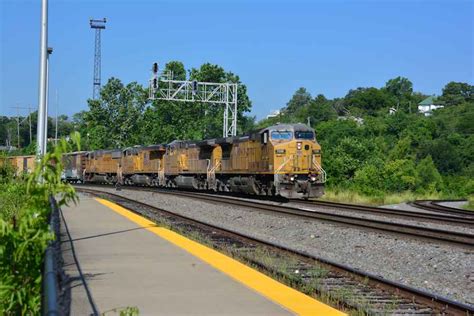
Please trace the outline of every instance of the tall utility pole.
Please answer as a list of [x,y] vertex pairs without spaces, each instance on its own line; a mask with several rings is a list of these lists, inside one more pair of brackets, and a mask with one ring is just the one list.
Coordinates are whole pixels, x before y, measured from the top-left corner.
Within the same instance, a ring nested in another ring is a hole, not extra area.
[[17,105],[17,147],[19,150],[20,146],[20,121],[19,112],[19,108]]
[[45,143],[44,139],[46,135],[45,133],[44,118],[46,114],[47,84],[47,59],[48,51],[47,47],[48,43],[48,0],[42,0],[41,21],[40,50],[40,64],[39,87],[38,112],[37,133],[37,155],[39,159],[44,155],[45,151],[44,144]]
[[29,120],[29,137],[30,141],[29,144],[33,143],[32,142],[32,125],[31,116],[31,112],[30,108],[28,108],[29,110],[29,116],[28,114]]
[[98,20],[90,19],[90,27],[95,30],[95,38],[94,61],[94,69],[93,88],[93,92],[92,99],[98,99],[100,95],[101,83],[101,30],[105,28],[106,18],[101,19],[103,20]]

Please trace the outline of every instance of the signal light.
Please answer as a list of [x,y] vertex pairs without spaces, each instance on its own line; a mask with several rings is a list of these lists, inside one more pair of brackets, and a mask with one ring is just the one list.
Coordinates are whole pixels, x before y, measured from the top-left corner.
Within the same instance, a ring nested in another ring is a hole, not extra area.
[[197,82],[195,79],[193,82],[193,94],[196,94],[197,90]]
[[158,63],[154,62],[156,63],[153,63],[152,70],[154,75],[155,73],[155,76],[158,72],[159,68]]
[[158,79],[157,78],[153,78],[153,89],[157,89],[158,87]]

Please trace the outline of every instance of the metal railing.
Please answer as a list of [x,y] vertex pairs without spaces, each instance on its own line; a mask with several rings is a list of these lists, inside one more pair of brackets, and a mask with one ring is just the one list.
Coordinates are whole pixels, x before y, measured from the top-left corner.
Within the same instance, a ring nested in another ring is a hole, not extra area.
[[321,183],[325,183],[326,181],[327,176],[326,172],[322,167],[317,161],[314,156],[313,158],[313,167],[319,172],[320,178],[318,182]]
[[42,315],[62,315],[59,305],[59,284],[58,280],[59,270],[58,266],[59,244],[59,227],[60,223],[59,218],[59,210],[55,198],[50,195],[50,204],[51,208],[50,221],[50,229],[55,233],[55,239],[49,243],[45,251],[43,276],[42,285]]

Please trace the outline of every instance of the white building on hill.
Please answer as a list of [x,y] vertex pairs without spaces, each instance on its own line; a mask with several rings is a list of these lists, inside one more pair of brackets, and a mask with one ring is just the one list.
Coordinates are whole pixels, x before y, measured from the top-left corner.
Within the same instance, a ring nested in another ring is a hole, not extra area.
[[430,116],[432,114],[433,110],[444,107],[443,102],[437,101],[435,97],[434,96],[430,96],[425,99],[418,104],[418,111],[426,116]]

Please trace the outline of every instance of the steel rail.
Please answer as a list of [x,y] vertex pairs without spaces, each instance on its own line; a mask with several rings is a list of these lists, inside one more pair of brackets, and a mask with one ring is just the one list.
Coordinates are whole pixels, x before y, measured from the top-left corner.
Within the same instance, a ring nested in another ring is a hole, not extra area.
[[275,205],[266,203],[230,198],[227,196],[207,194],[198,192],[157,189],[153,189],[141,187],[129,187],[133,190],[143,191],[173,195],[230,205],[246,207],[252,210],[262,211],[274,214],[275,213],[318,220],[325,220],[331,222],[353,226],[360,228],[372,229],[384,232],[389,232],[395,234],[413,236],[419,238],[437,242],[445,242],[461,246],[470,248],[474,247],[474,234],[470,234],[466,233],[427,227],[363,218],[353,216],[324,212],[316,210],[309,210],[301,209],[296,207]]
[[277,213],[299,217],[323,220],[355,226],[379,230],[385,232],[414,236],[425,239],[452,243],[463,246],[474,247],[474,234],[470,234],[427,227],[369,219],[345,215],[323,212],[315,210],[306,210],[290,206],[283,206],[275,205],[253,201],[248,201],[237,199],[232,199],[221,196],[212,195],[195,192],[190,192],[167,190],[145,190],[148,191],[176,195],[202,200],[246,207],[260,211],[264,211],[272,213]]
[[[100,194],[108,195],[116,199],[127,201],[148,208],[201,225],[225,232],[253,242],[268,246],[311,259],[332,270],[339,271],[355,277],[357,280],[368,280],[370,284],[375,285],[413,301],[417,302],[440,309],[444,314],[451,315],[474,315],[474,307],[442,296],[419,289],[394,281],[389,280],[373,274],[355,268],[313,255],[307,252],[290,248],[280,243],[267,241],[260,238],[250,236],[241,232],[211,224],[179,214],[159,208],[150,204],[131,199],[114,193],[81,188],[77,188],[77,190],[97,196]],[[116,203],[124,207],[120,202],[114,201]],[[132,211],[141,214],[140,212],[132,209]]]
[[358,205],[326,201],[312,200],[301,200],[296,201],[292,201],[298,204],[313,205],[324,207],[335,208],[339,208],[352,210],[376,214],[382,214],[393,215],[410,219],[416,218],[446,222],[456,223],[463,224],[469,224],[474,225],[474,218],[467,218],[459,216],[455,216],[443,214],[432,214],[424,212],[413,211],[409,211],[385,208],[381,207],[374,207],[362,205]]
[[[285,199],[285,203],[289,201],[296,204],[310,205],[328,208],[348,210],[353,210],[361,212],[371,213],[377,215],[385,215],[401,217],[410,220],[418,219],[422,220],[437,221],[443,224],[459,224],[468,226],[473,225],[474,229],[474,212],[472,212],[473,218],[465,217],[457,215],[443,214],[439,214],[439,212],[432,213],[413,211],[409,211],[386,208],[352,204],[315,200],[291,200]],[[202,194],[230,198],[242,198],[260,201],[262,200],[257,198],[269,198],[265,196],[256,196],[233,194],[226,192],[211,193],[190,191],[188,190],[181,190],[178,192],[193,192],[198,194]],[[171,191],[177,193],[176,189],[164,188],[157,188],[134,186],[125,186],[126,189],[133,190],[167,193]],[[109,185],[99,184],[75,184],[75,186],[104,187]],[[269,201],[276,201],[276,197],[275,199]]]
[[416,201],[408,203],[415,207],[427,210],[433,212],[457,215],[470,220],[474,220],[474,212],[472,211],[441,205],[438,203],[446,202],[463,201],[461,200],[441,200],[437,201],[431,200],[416,200]]

